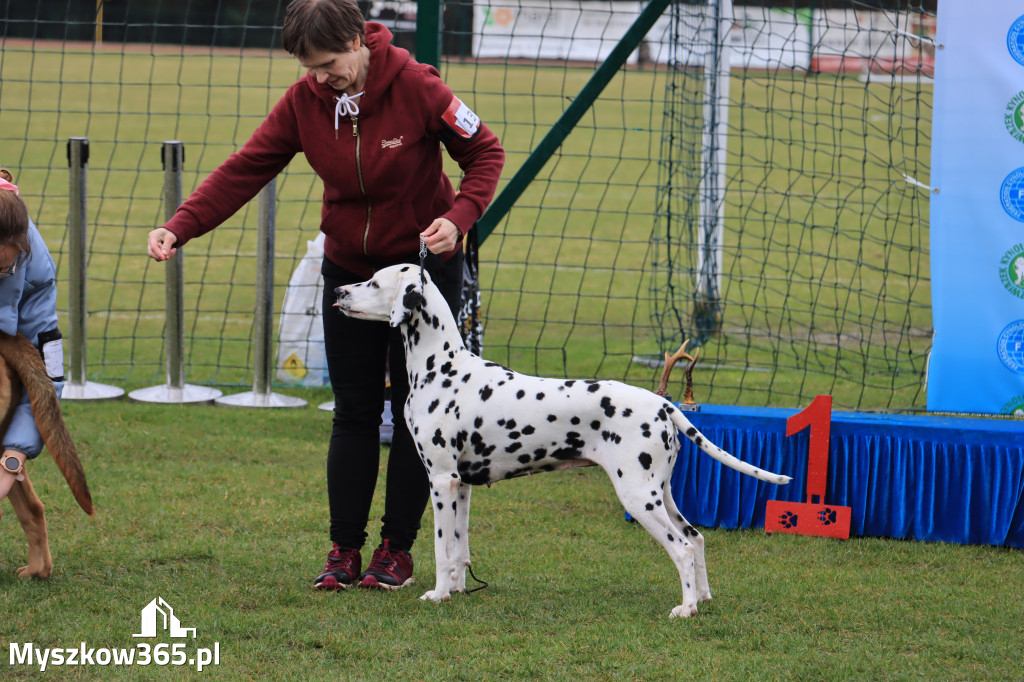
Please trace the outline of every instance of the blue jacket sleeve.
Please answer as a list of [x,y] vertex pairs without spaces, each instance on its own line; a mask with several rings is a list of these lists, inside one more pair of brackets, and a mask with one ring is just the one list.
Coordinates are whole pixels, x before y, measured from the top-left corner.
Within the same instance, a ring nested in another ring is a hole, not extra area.
[[[30,230],[32,253],[12,279],[24,280],[10,284],[22,284],[20,300],[17,305],[17,317],[16,330],[38,347],[40,334],[59,329],[56,305],[56,269],[53,259],[34,224],[30,224]],[[27,395],[23,395],[10,424],[2,439],[3,449],[12,449],[24,453],[31,459],[37,457],[42,450],[43,444],[33,416]],[[63,380],[54,380],[57,397],[61,395],[64,384]],[[59,344],[51,345],[47,352],[63,354]],[[63,357],[58,360],[63,364]]]

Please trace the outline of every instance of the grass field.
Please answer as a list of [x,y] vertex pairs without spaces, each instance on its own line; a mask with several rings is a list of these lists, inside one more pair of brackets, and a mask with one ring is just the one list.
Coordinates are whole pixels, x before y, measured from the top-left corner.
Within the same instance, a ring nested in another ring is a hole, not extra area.
[[[172,606],[183,627],[197,628],[187,649],[220,647],[220,664],[201,673],[213,679],[334,680],[410,679],[435,680],[537,679],[634,680],[812,680],[915,679],[1012,680],[1024,676],[1019,650],[1024,620],[1019,594],[1024,572],[1019,550],[859,538],[844,542],[750,531],[704,530],[713,600],[692,620],[668,620],[681,595],[677,574],[666,554],[641,528],[626,522],[606,476],[592,468],[508,481],[474,490],[471,533],[474,573],[490,587],[439,605],[417,599],[433,583],[432,544],[421,539],[414,549],[417,585],[393,595],[362,591],[323,595],[308,589],[328,550],[324,466],[330,414],[314,410],[262,411],[117,403],[70,403],[64,413],[80,448],[97,509],[95,519],[83,515],[47,454],[31,466],[32,478],[46,506],[56,571],[50,582],[20,581],[13,574],[25,557],[24,539],[6,502],[0,536],[0,674],[6,681],[40,678],[28,665],[9,665],[10,643],[41,648],[124,648],[182,640],[139,640],[141,609],[159,595]],[[50,667],[43,679],[176,679],[198,677],[180,666],[115,668]],[[371,514],[370,545],[375,543],[381,509],[378,498]]]
[[[829,392],[844,409],[922,409],[925,360],[930,343],[930,306],[927,267],[927,198],[900,176],[927,179],[930,85],[871,83],[836,76],[735,71],[731,85],[723,258],[722,329],[705,343],[697,380],[699,401],[793,407]],[[558,376],[617,378],[654,388],[659,370],[636,360],[660,357],[692,334],[702,89],[700,74],[631,69],[617,76],[481,250],[486,356],[525,372]],[[280,53],[185,50],[172,48],[8,43],[1,62],[0,162],[16,168],[26,198],[65,273],[67,196],[66,138],[89,137],[89,367],[91,378],[132,388],[163,381],[164,272],[143,256],[146,233],[163,220],[160,144],[170,138],[185,141],[185,194],[242,142],[299,72],[294,61]],[[250,385],[256,211],[253,205],[186,249],[186,334],[190,383]],[[508,153],[505,183],[593,72],[588,68],[452,62],[443,66],[444,77],[499,134]],[[275,275],[278,308],[290,273],[318,228],[320,186],[301,157],[296,159],[279,182]]]

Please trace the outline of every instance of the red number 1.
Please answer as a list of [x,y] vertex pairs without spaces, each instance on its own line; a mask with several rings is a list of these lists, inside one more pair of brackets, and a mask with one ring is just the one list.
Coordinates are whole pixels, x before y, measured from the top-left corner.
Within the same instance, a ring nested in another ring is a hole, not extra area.
[[787,419],[787,437],[800,432],[810,426],[810,438],[808,458],[807,491],[807,503],[823,504],[827,478],[832,397],[827,395],[818,395],[805,409]]

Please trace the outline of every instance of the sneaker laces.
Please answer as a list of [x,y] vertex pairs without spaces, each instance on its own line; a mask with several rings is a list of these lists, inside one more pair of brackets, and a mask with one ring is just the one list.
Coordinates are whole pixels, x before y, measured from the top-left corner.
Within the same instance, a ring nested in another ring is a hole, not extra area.
[[327,562],[325,566],[324,572],[332,572],[342,570],[352,573],[354,572],[353,565],[355,558],[355,552],[350,550],[343,551],[336,543],[333,549],[329,552]]

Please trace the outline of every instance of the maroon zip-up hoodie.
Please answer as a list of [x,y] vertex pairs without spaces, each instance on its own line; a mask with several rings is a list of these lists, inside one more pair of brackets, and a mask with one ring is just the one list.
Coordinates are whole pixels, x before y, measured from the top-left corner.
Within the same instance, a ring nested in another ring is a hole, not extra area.
[[[165,227],[177,236],[176,247],[217,227],[247,203],[301,151],[324,184],[320,229],[325,233],[325,254],[331,261],[355,274],[368,277],[378,268],[415,259],[419,250],[419,233],[439,217],[448,218],[465,234],[480,217],[493,196],[504,162],[504,153],[495,134],[472,115],[453,116],[461,104],[433,67],[416,63],[407,51],[392,45],[388,28],[368,21],[365,40],[371,55],[363,96],[356,98],[359,114],[336,113],[337,92],[309,75],[292,85],[245,144],[200,184]],[[464,173],[457,195],[442,167],[441,142]],[[461,243],[444,257],[452,257],[461,247]]]

